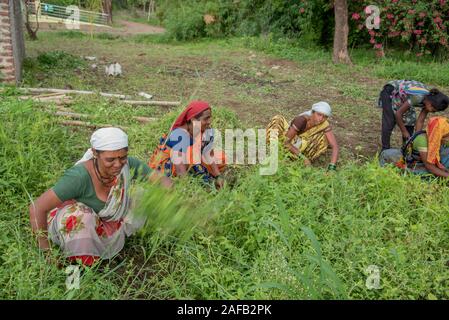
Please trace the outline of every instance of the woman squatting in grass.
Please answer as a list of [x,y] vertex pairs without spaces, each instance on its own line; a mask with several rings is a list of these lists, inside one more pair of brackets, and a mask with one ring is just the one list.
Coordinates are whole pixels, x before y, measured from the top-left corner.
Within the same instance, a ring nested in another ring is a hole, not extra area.
[[391,162],[398,167],[412,172],[413,173],[425,176],[432,176],[449,178],[449,119],[442,117],[431,117],[428,123],[426,131],[417,131],[409,140],[403,150],[397,149],[388,149],[383,151],[380,156],[380,160],[381,166]]
[[63,252],[71,261],[80,260],[85,265],[91,265],[100,258],[109,259],[116,255],[123,248],[126,236],[130,236],[144,224],[144,219],[138,219],[132,215],[130,188],[132,181],[148,178],[152,181],[160,180],[165,187],[171,187],[171,180],[165,177],[158,177],[157,173],[151,171],[148,166],[137,159],[128,156],[128,137],[120,128],[103,128],[94,132],[91,137],[91,147],[80,160],[61,177],[54,187],[48,190],[29,206],[32,231],[37,234],[39,247],[43,249],[50,249],[49,239],[54,243],[60,246]]
[[267,127],[267,143],[270,139],[270,134],[273,130],[277,130],[279,136],[283,141],[284,145],[289,152],[296,156],[303,155],[305,158],[305,164],[309,165],[322,154],[327,150],[329,145],[332,149],[331,160],[328,166],[328,170],[335,170],[339,154],[339,147],[336,139],[328,120],[332,113],[330,105],[325,102],[318,102],[312,106],[311,110],[300,114],[291,121],[290,125],[284,117],[280,115],[274,116]]
[[[379,101],[379,107],[382,108],[382,132],[381,136],[382,142],[382,151],[391,148],[390,143],[391,134],[397,122],[402,134],[404,143],[414,133],[416,124],[416,131],[420,131],[423,127],[427,114],[445,110],[448,106],[449,102],[449,98],[437,89],[433,89],[429,90],[427,86],[420,82],[412,80],[394,80],[386,84],[380,94]],[[422,108],[417,121],[415,108]]]
[[204,182],[208,183],[213,182],[217,188],[223,187],[224,180],[221,175],[226,166],[226,160],[224,152],[215,150],[213,145],[214,137],[214,131],[211,127],[212,117],[212,111],[210,105],[204,101],[192,101],[182,113],[178,117],[170,129],[168,134],[164,134],[161,138],[158,146],[151,157],[148,164],[152,168],[161,172],[169,177],[184,176],[189,173],[195,176],[201,176]]

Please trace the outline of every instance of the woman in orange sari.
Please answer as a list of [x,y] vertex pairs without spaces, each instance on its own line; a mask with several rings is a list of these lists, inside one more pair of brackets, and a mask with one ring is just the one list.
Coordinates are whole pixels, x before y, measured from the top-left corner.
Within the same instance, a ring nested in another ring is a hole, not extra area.
[[164,134],[161,138],[158,146],[151,157],[149,163],[150,168],[160,171],[169,177],[180,176],[185,176],[188,172],[196,176],[200,175],[205,182],[209,182],[214,181],[217,188],[223,187],[224,180],[221,175],[225,167],[225,155],[223,151],[217,151],[213,149],[214,132],[211,128],[212,112],[210,105],[204,101],[192,101],[182,113],[178,117],[170,129],[168,134]]
[[413,135],[407,144],[404,150],[396,149],[386,149],[379,155],[379,159],[382,166],[388,163],[394,164],[398,167],[419,175],[449,178],[449,119],[445,117],[433,117],[429,119],[426,131],[419,131]]
[[449,172],[449,125],[448,118],[444,117],[432,117],[429,121],[426,132],[416,138],[413,144],[413,149],[418,151],[419,155],[417,163],[411,169],[418,173],[424,174],[429,173],[438,177],[449,178]]

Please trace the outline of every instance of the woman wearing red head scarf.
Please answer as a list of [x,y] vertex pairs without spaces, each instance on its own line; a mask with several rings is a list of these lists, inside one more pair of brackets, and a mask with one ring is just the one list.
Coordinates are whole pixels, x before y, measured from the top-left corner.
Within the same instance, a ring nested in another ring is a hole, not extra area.
[[158,170],[169,176],[183,176],[189,173],[196,175],[201,175],[205,182],[214,181],[217,188],[223,187],[223,180],[221,174],[225,167],[225,156],[223,151],[218,152],[213,149],[213,142],[214,136],[211,128],[212,112],[210,105],[204,101],[192,101],[182,113],[180,114],[171,127],[169,133],[163,135],[158,146],[151,157],[149,162],[149,166],[154,169]]

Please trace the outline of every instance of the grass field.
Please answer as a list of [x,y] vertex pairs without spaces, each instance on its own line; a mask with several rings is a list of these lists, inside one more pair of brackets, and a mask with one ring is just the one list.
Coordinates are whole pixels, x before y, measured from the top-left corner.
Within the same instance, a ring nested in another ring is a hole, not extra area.
[[[352,51],[355,67],[333,66],[326,51],[268,39],[247,38],[180,43],[166,42],[162,36],[119,37],[100,34],[93,36],[64,32],[40,33],[39,41],[28,43],[24,85],[95,90],[133,95],[140,91],[149,92],[158,100],[180,100],[184,104],[194,98],[207,99],[214,107],[214,125],[219,129],[262,127],[278,112],[291,117],[309,108],[315,101],[326,100],[333,106],[334,116],[331,121],[342,150],[342,160],[336,173],[328,175],[320,165],[310,169],[281,157],[278,174],[271,176],[259,176],[256,166],[234,166],[230,168],[232,183],[222,191],[207,191],[196,181],[178,181],[175,194],[195,216],[204,215],[203,223],[187,239],[164,233],[155,226],[130,239],[122,253],[111,261],[83,271],[80,290],[67,291],[65,286],[66,274],[54,264],[48,264],[36,247],[30,232],[27,208],[30,200],[53,185],[60,175],[80,157],[88,146],[90,130],[62,127],[41,105],[30,101],[18,101],[16,90],[9,88],[0,95],[0,223],[3,231],[0,240],[0,273],[1,299],[134,299],[138,298],[157,299],[338,299],[449,299],[449,255],[448,188],[443,182],[425,182],[416,177],[402,176],[393,169],[379,169],[375,159],[380,137],[380,110],[373,105],[384,82],[393,78],[416,78],[449,93],[448,67],[444,63],[408,61],[397,56],[378,62],[369,51]],[[97,97],[77,98],[71,109],[94,116],[93,122],[127,126],[132,154],[146,161],[160,135],[166,131],[180,109],[154,108],[133,108]],[[109,78],[103,75],[103,64],[117,62],[123,65],[123,77]],[[366,285],[371,264],[380,268],[380,289],[370,289]],[[142,125],[131,119],[136,115],[161,118],[159,122]],[[99,67],[94,71],[82,56],[97,56]],[[190,227],[181,223],[179,229]]]

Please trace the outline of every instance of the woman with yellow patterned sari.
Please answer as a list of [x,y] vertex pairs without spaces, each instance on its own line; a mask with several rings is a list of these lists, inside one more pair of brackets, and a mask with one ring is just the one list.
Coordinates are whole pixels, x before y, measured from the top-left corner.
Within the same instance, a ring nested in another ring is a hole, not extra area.
[[272,118],[267,128],[267,140],[270,140],[270,134],[273,130],[277,130],[278,134],[286,149],[294,155],[297,156],[303,155],[305,164],[309,165],[327,150],[329,146],[332,148],[331,162],[328,166],[328,170],[336,170],[336,164],[338,160],[339,150],[338,144],[336,139],[329,124],[328,119],[331,115],[331,108],[329,104],[325,102],[318,102],[312,106],[311,110],[303,113],[293,119],[290,124],[286,120],[283,116],[279,115]]

